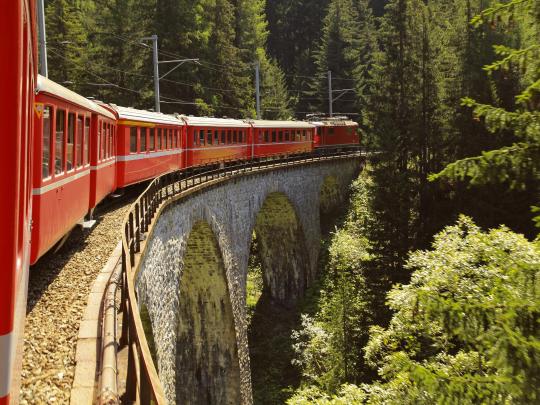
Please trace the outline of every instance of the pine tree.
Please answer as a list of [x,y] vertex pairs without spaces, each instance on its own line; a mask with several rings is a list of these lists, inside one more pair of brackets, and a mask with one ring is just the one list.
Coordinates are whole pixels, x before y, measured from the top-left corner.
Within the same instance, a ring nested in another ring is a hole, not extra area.
[[80,91],[84,83],[88,81],[90,77],[86,74],[85,67],[88,60],[85,50],[87,42],[87,33],[88,27],[85,26],[85,12],[92,8],[93,4],[90,0],[83,1],[65,0],[52,0],[46,3],[46,24],[48,48],[48,54],[49,74],[51,79],[67,86],[76,91]]

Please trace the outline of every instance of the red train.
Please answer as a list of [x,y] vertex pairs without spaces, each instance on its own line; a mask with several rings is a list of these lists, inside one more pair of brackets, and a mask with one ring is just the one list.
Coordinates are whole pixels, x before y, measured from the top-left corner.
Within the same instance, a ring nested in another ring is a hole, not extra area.
[[34,112],[34,163],[32,196],[33,208],[30,264],[34,263],[69,232],[71,228],[93,214],[93,210],[100,201],[117,189],[152,179],[165,173],[189,167],[244,160],[269,156],[282,156],[308,152],[331,145],[347,145],[359,143],[356,123],[343,118],[329,118],[315,122],[246,120],[170,115],[93,102],[39,75]]
[[0,122],[2,126],[2,147],[3,155],[1,165],[0,188],[5,196],[0,201],[0,222],[2,226],[2,245],[0,249],[0,284],[2,288],[0,295],[0,405],[17,402],[22,352],[22,337],[26,308],[32,203],[32,133],[35,82],[37,74],[37,54],[35,44],[35,4],[33,0],[3,1],[0,16],[0,24],[5,39],[0,42],[0,53],[4,61],[0,64]]
[[189,167],[231,162],[269,156],[282,156],[310,152],[325,146],[359,144],[358,124],[343,118],[318,120],[312,122],[247,120],[169,115],[93,102],[37,74],[36,39],[34,20],[35,0],[7,1],[0,16],[0,23],[10,41],[0,41],[0,52],[10,63],[0,64],[0,77],[2,92],[0,99],[0,119],[5,133],[0,187],[9,197],[0,200],[0,220],[3,226],[0,279],[3,290],[0,296],[0,405],[17,402],[22,348],[22,328],[24,324],[29,266],[65,237],[76,224],[91,216],[95,207],[106,197],[118,189],[152,179],[165,173]]

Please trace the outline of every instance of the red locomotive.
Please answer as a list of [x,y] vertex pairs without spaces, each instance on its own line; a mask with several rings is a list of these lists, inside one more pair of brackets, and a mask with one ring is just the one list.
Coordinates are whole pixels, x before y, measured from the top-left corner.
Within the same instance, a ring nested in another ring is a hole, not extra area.
[[343,116],[333,117],[310,116],[309,122],[316,127],[316,136],[315,147],[319,148],[331,146],[342,146],[356,145],[360,144],[361,138],[357,123]]

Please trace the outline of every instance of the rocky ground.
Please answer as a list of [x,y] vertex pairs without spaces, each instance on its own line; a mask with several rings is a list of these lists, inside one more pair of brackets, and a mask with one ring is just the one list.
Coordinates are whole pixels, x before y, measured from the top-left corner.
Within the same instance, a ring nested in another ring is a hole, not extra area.
[[121,238],[122,221],[130,205],[136,197],[137,190],[131,190],[130,195],[97,210],[97,225],[91,230],[81,230],[79,226],[74,229],[65,245],[54,255],[51,251],[30,269],[30,276],[24,342],[24,349],[20,400],[21,404],[68,403],[75,370],[75,353],[79,326],[93,282]]

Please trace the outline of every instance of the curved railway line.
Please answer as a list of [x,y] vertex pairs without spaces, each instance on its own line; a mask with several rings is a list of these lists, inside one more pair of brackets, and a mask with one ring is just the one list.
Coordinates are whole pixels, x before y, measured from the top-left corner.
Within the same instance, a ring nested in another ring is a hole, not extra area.
[[20,404],[49,403],[69,403],[75,368],[75,352],[80,322],[83,316],[92,283],[105,264],[121,237],[122,222],[132,203],[143,188],[139,187],[131,189],[121,198],[107,202],[97,209],[95,218],[97,222],[93,230],[86,230],[76,227],[62,248],[55,254],[49,253],[31,268],[29,284],[27,312],[24,337],[24,348],[20,397]]

